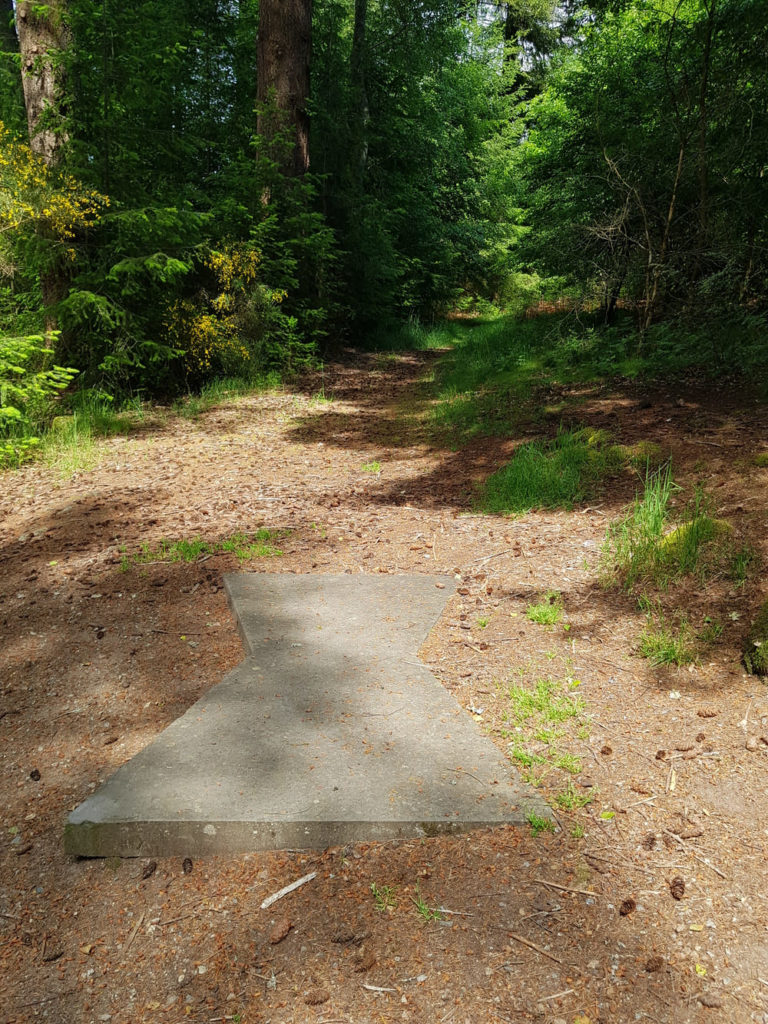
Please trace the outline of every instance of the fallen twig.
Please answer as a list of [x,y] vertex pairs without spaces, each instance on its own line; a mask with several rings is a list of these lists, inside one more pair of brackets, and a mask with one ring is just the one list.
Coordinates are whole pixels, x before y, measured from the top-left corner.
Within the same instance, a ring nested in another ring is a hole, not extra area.
[[396,992],[396,988],[391,988],[375,986],[368,984],[363,983],[362,987],[369,991],[381,993],[392,993]]
[[700,856],[688,847],[681,837],[667,829],[662,829],[663,832],[668,835],[676,841],[684,851],[705,866],[709,868],[721,878],[727,881],[727,875],[717,867],[704,858]]
[[138,933],[139,929],[140,929],[145,917],[145,912],[142,912],[139,917],[130,933],[123,950],[124,957],[128,952]]
[[508,932],[509,937],[557,963],[560,964],[562,960],[536,944],[515,933]]
[[568,893],[579,894],[592,897],[601,895],[600,894],[592,891],[567,887],[547,880],[536,878],[533,882]]
[[478,564],[484,564],[484,563],[509,552],[510,549],[506,549],[496,553],[473,560],[467,564],[473,565]]
[[286,886],[263,901],[261,905],[261,909],[265,910],[284,897],[315,878],[318,872],[313,872]]
[[571,988],[548,996],[539,998],[536,1002],[542,1002],[549,1001],[560,998],[569,994],[575,994],[575,990]]

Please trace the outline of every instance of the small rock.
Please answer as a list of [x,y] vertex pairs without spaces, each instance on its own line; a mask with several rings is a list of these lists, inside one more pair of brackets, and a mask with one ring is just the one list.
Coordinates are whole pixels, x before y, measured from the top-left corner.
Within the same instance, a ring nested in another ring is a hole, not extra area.
[[28,853],[32,850],[32,844],[28,842],[16,848],[14,851],[17,856],[22,856]]
[[747,738],[745,744],[745,748],[749,751],[755,752],[758,748],[758,741],[756,737],[752,736]]
[[366,953],[364,953],[356,959],[354,970],[358,973],[364,973],[371,969],[376,963],[376,956],[371,950]]
[[702,993],[697,998],[701,1005],[708,1008],[721,1008],[723,1005],[722,999],[713,994],[707,993]]
[[289,933],[292,927],[292,923],[289,918],[283,917],[276,921],[269,934],[269,940],[272,945],[276,945],[283,941]]

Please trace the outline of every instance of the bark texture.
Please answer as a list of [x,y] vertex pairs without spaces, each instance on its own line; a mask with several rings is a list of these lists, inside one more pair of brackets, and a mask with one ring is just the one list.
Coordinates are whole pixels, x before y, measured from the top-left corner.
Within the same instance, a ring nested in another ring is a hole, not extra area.
[[67,141],[61,106],[64,71],[61,56],[68,48],[69,34],[65,19],[66,9],[65,0],[49,0],[44,6],[22,0],[17,7],[16,21],[21,59],[21,71],[31,149],[50,166],[59,161]]
[[257,46],[257,97],[261,111],[273,104],[276,109],[276,116],[263,112],[258,115],[257,132],[269,141],[280,131],[289,128],[294,138],[293,151],[283,160],[283,169],[287,174],[302,175],[308,170],[310,161],[309,146],[309,119],[307,107],[310,85],[310,72],[312,24],[312,0],[261,0],[259,11],[259,24]]

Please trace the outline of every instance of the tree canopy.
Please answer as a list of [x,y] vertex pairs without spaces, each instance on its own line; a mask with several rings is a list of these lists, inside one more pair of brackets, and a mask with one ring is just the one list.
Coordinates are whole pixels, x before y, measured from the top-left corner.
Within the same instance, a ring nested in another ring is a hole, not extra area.
[[411,0],[170,0],[166,3],[60,0],[47,6],[4,2],[0,11],[0,114],[4,143],[0,163],[0,331],[6,341],[56,327],[56,359],[78,371],[81,385],[117,393],[170,393],[196,386],[214,375],[296,370],[327,346],[406,319],[432,319],[455,309],[512,308],[522,300],[565,293],[610,323],[621,308],[631,310],[640,346],[655,324],[682,317],[693,323],[765,324],[767,263],[768,29],[761,0],[606,0],[591,3],[512,0],[506,3]]

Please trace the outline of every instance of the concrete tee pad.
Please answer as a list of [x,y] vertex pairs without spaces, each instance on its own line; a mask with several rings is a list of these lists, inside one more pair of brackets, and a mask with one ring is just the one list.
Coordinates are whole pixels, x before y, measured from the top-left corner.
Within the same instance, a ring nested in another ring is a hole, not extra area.
[[246,659],[70,815],[64,841],[69,853],[85,856],[196,855],[291,848],[319,848],[352,842],[423,836],[524,821],[530,809],[547,818],[551,813],[539,795],[523,784],[501,753],[416,656],[454,588],[453,579],[423,576],[232,574],[224,580],[246,649]]

